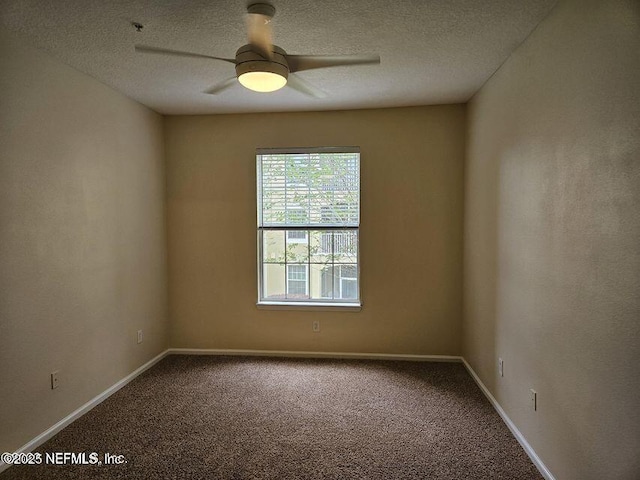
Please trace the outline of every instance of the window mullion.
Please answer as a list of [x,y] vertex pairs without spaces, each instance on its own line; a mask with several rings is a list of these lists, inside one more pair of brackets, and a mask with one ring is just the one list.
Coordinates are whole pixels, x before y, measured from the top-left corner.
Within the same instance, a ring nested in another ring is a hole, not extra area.
[[336,300],[335,299],[335,277],[336,273],[335,260],[335,233],[333,230],[331,233],[331,266],[332,264],[331,270],[332,276],[331,274],[332,284],[332,299]]
[[309,225],[305,226],[270,226],[260,227],[261,229],[266,231],[273,230],[282,230],[284,229],[292,231],[321,230],[325,230],[330,231],[334,230],[345,231],[358,231],[360,227],[353,226],[327,225]]
[[307,153],[307,209],[308,207],[307,223],[312,223],[311,200],[311,155]]
[[288,299],[289,295],[289,282],[288,259],[288,254],[287,229],[283,230],[284,244],[284,256],[285,290],[285,299]]
[[310,236],[311,230],[307,230],[307,269],[308,289],[308,293],[307,291],[308,298],[311,298],[311,265],[311,247],[310,249],[311,242],[311,238]]

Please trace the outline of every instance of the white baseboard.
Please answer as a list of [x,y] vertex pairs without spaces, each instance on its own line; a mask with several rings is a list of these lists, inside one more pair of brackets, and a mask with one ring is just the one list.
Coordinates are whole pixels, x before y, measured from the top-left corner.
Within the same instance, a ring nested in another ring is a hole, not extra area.
[[226,349],[202,349],[180,348],[172,348],[168,349],[168,354],[193,355],[243,356],[277,357],[294,358],[318,358],[351,359],[392,360],[415,361],[444,362],[462,362],[462,357],[458,356],[434,355],[400,354],[374,353],[327,352],[320,352],[316,351],[306,352],[296,351],[262,350]]
[[[168,355],[168,349],[161,353],[95,397],[68,415],[51,427],[18,449],[15,453],[29,453],[45,442],[74,421],[105,400],[110,396],[126,385],[142,373]],[[0,473],[11,466],[1,461],[0,461]]]
[[462,362],[467,370],[475,381],[481,390],[490,402],[527,454],[537,468],[546,480],[555,480],[555,478],[536,453],[519,430],[515,425],[472,368],[464,358],[462,358]]

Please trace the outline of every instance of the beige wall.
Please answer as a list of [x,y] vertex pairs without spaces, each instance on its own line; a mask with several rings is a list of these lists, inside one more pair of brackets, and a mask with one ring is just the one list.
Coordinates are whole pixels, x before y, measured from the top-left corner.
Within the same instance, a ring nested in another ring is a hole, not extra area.
[[[640,10],[638,0],[563,0],[475,97],[470,105],[465,200],[465,295],[464,355],[558,480],[640,479]],[[529,388],[539,391],[539,411],[533,412],[529,406]],[[497,378],[497,357],[505,360],[505,377]]]
[[[0,451],[14,451],[166,348],[166,267],[162,117],[85,75],[52,59],[49,55],[21,46],[25,43],[0,33],[0,336]],[[60,387],[50,390],[50,371],[60,370]],[[144,329],[144,343],[136,345],[136,330]]]
[[[168,190],[171,347],[434,354],[460,354],[462,243],[462,203],[465,106],[439,106],[361,111],[169,117],[165,119]],[[363,307],[361,312],[266,311],[256,309],[256,147],[361,146],[362,215],[361,232],[361,279]],[[312,333],[311,321],[321,320],[321,333]]]

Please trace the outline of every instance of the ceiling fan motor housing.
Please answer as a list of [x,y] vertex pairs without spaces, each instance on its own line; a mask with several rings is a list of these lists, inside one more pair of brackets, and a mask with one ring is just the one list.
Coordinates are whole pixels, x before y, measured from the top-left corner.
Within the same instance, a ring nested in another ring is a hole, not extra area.
[[236,53],[236,73],[238,77],[243,74],[250,72],[268,72],[277,74],[287,79],[289,72],[289,67],[286,58],[286,52],[281,48],[277,46],[273,46],[272,55],[272,59],[267,59],[255,51],[251,44],[247,44],[238,49]]
[[247,12],[250,14],[256,14],[265,16],[269,18],[273,18],[275,14],[275,8],[273,5],[266,3],[256,3],[254,4],[250,4],[247,8]]

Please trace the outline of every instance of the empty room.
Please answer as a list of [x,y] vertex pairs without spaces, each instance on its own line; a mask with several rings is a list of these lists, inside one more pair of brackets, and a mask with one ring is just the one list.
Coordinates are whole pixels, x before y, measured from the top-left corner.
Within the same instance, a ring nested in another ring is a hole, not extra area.
[[380,0],[58,1],[0,0],[0,479],[367,479],[640,480],[640,2],[636,0]]

